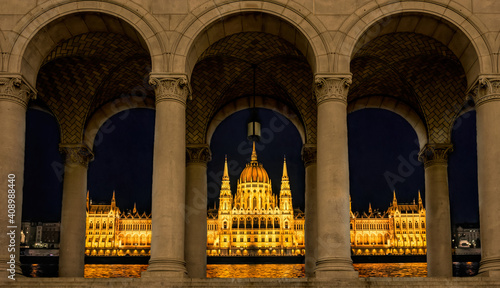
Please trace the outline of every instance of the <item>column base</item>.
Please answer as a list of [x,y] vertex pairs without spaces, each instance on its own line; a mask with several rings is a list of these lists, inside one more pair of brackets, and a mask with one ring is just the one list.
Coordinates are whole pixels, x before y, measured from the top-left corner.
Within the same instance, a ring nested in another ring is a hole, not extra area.
[[351,259],[347,258],[326,258],[316,261],[316,266],[315,275],[317,279],[322,279],[345,278],[357,278],[360,274],[354,270]]
[[147,270],[141,273],[141,277],[147,278],[151,277],[172,278],[187,278],[187,272],[184,261],[173,259],[150,259],[149,262],[149,266]]
[[479,271],[478,276],[483,277],[500,277],[500,257],[490,257],[488,258],[482,259],[480,262],[480,267]]

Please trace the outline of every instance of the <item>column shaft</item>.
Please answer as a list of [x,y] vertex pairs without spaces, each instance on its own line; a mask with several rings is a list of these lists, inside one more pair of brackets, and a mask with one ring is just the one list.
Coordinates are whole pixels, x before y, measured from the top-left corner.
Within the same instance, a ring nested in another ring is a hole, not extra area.
[[150,83],[155,85],[156,101],[156,113],[152,192],[152,229],[151,256],[147,272],[157,272],[155,273],[144,273],[143,276],[183,277],[186,273],[184,258],[185,212],[185,165],[186,161],[185,150],[185,102],[187,98],[186,78],[156,78],[152,76]]
[[317,170],[317,211],[318,227],[317,246],[318,256],[315,273],[317,278],[346,277],[358,277],[353,268],[350,256],[349,203],[349,182],[347,128],[347,115],[346,106],[347,88],[350,83],[350,77],[343,78],[317,79],[318,117]]
[[447,162],[448,162],[447,156],[451,149],[451,145],[435,145],[431,144],[425,146],[420,154],[425,166],[425,185],[426,219],[427,261],[428,277],[452,277],[452,264],[451,233],[450,208],[448,182]]
[[86,214],[86,201],[88,161],[93,157],[90,150],[83,146],[79,145],[61,145],[60,151],[65,155],[65,163],[61,218],[61,228],[59,256],[59,277],[84,277],[84,272]]
[[316,153],[316,149],[315,145],[304,145],[302,152],[302,154],[305,166],[305,252],[306,250],[305,259],[305,269],[306,277],[314,277],[314,272],[316,267],[317,255],[317,250],[316,241],[318,233],[317,218],[316,209],[317,211],[317,174]]
[[13,280],[20,276],[21,272],[19,258],[19,251],[21,224],[23,192],[24,172],[25,141],[26,123],[26,109],[29,99],[34,97],[33,89],[30,89],[20,77],[8,77],[4,78],[0,76],[0,130],[2,134],[2,139],[0,143],[0,205],[1,209],[0,220],[2,237],[0,237],[0,276],[2,280],[6,279],[9,275]]
[[186,267],[188,272],[188,276],[192,278],[206,278],[206,271],[207,227],[207,168],[206,164],[210,159],[210,152],[207,145],[187,147],[186,185],[186,199],[185,244],[185,253]]
[[480,79],[480,85],[476,102],[477,120],[477,142],[478,164],[478,185],[481,238],[481,259],[479,272],[481,276],[489,276],[500,277],[500,245],[498,242],[500,238],[500,223],[497,219],[500,203],[500,183],[498,175],[500,175],[500,132],[498,128],[500,125],[500,79]]

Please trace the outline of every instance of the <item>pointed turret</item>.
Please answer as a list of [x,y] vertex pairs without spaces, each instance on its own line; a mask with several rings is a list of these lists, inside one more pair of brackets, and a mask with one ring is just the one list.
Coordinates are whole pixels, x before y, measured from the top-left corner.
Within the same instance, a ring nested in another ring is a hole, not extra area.
[[286,159],[286,155],[284,158],[283,170],[282,181],[288,181],[289,179],[287,171]]
[[222,179],[224,181],[229,181],[228,169],[227,162],[227,154],[225,157],[224,171]]
[[256,150],[255,141],[253,141],[253,148],[251,156],[251,163],[255,162],[256,164],[257,162],[257,155]]
[[87,192],[86,204],[86,208],[88,212],[90,208],[90,202],[89,193],[89,189]]
[[394,189],[393,194],[393,201],[392,206],[395,206],[393,207],[397,206],[397,202],[396,193]]
[[282,211],[286,211],[287,213],[291,213],[292,209],[292,198],[288,174],[287,172],[286,157],[284,157],[283,172],[283,173],[280,192],[280,207]]
[[116,206],[115,191],[113,191],[112,199],[111,201],[111,205],[112,209],[116,207]]
[[136,204],[134,201],[134,205],[132,213],[135,214],[137,213]]
[[223,213],[226,214],[230,212],[228,211],[232,208],[231,206],[232,200],[232,196],[230,184],[230,180],[228,172],[227,155],[226,155],[225,159],[223,177],[222,175],[222,180],[219,201],[219,214]]
[[419,210],[423,209],[423,204],[420,192],[420,190],[418,190],[418,200]]
[[368,210],[369,214],[372,214],[372,210],[371,203],[369,203],[369,209]]

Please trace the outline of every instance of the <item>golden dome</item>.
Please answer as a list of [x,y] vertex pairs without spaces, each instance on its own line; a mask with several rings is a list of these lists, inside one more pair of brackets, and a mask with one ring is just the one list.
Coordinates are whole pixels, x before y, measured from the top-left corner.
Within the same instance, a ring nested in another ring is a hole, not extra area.
[[239,182],[242,183],[269,183],[269,177],[267,172],[260,163],[257,162],[257,156],[255,148],[255,141],[253,144],[253,149],[251,158],[251,162],[246,164],[246,166],[243,170],[240,175]]
[[241,173],[239,179],[240,183],[249,183],[253,182],[264,183],[269,183],[269,177],[267,171],[263,168],[262,164],[256,163],[248,163]]

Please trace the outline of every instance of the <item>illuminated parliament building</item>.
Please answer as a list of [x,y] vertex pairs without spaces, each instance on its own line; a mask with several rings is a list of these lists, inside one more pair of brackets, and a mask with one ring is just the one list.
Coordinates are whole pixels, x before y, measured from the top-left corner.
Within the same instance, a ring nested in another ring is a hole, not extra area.
[[207,255],[220,256],[241,256],[290,255],[305,254],[304,225],[304,213],[298,209],[293,209],[291,192],[285,159],[283,166],[283,173],[279,195],[273,194],[271,180],[262,164],[258,162],[254,143],[251,160],[243,170],[237,183],[237,190],[234,198],[231,191],[226,158],[222,180],[219,202],[219,209],[212,209],[208,210],[207,229]]
[[113,194],[111,204],[93,204],[87,192],[86,238],[85,241],[85,254],[92,256],[144,256],[150,254],[151,238],[151,214],[142,213],[138,214],[135,204],[132,211],[121,211],[116,204],[115,191]]
[[[286,158],[283,164],[283,172],[279,196],[272,192],[272,182],[262,164],[257,161],[257,154],[254,145],[250,161],[242,171],[237,182],[237,190],[234,196],[231,190],[226,157],[219,200],[219,208],[208,209],[207,224],[207,256],[288,256],[305,254],[305,216],[301,210],[293,208],[292,197],[286,163]],[[352,212],[350,204],[350,232],[351,250],[353,255],[426,255],[426,212],[419,192],[417,201],[410,204],[398,204],[395,191],[393,201],[384,213],[370,207],[366,213]],[[150,254],[151,236],[151,215],[138,213],[135,206],[132,211],[122,211],[117,207],[114,192],[110,205],[93,204],[87,193],[86,255],[95,256],[144,256]]]

